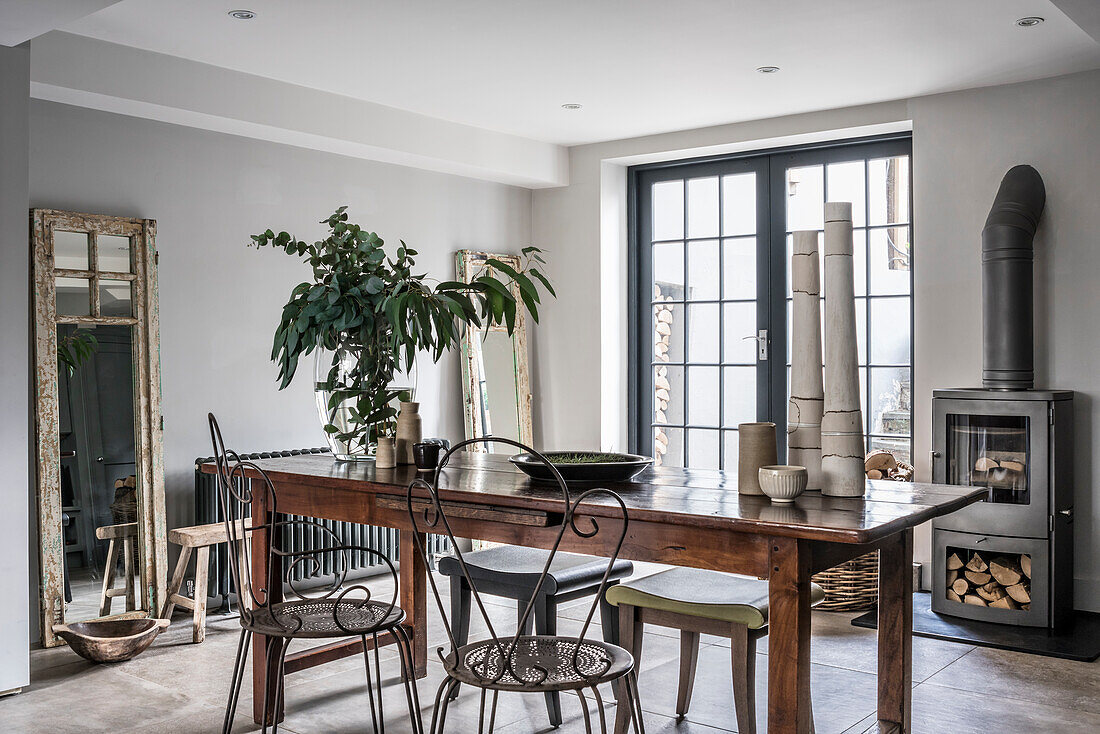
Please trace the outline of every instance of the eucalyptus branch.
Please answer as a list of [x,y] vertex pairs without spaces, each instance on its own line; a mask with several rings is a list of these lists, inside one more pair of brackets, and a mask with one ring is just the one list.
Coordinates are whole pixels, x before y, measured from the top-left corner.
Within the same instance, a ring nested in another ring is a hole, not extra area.
[[[546,264],[538,247],[523,247],[519,269],[491,257],[470,282],[439,281],[414,272],[416,252],[402,241],[393,254],[388,253],[380,236],[348,221],[345,205],[321,222],[329,227],[328,236],[309,245],[284,231],[276,233],[269,229],[251,237],[252,246],[281,248],[286,254],[299,257],[311,267],[314,279],[298,284],[291,292],[274,336],[271,358],[277,365],[280,390],[288,386],[295,376],[301,358],[322,347],[330,351],[355,350],[360,357],[351,374],[341,376],[335,367],[317,388],[330,393],[326,431],[344,441],[369,440],[368,436],[389,430],[396,412],[389,403],[398,395],[388,388],[398,367],[411,370],[417,352],[430,352],[434,362],[459,342],[462,326],[504,326],[509,334],[514,331],[518,307],[525,308],[537,324],[541,290],[555,296],[550,280],[538,269]],[[352,399],[348,431],[337,427],[337,412]]]

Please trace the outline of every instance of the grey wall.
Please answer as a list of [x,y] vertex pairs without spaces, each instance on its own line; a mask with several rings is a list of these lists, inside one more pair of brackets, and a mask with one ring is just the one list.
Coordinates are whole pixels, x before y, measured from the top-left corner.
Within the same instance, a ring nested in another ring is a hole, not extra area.
[[[307,361],[292,387],[279,393],[269,358],[273,332],[291,287],[310,276],[308,267],[278,251],[248,249],[249,234],[268,228],[287,230],[310,242],[322,236],[321,220],[342,204],[349,204],[352,219],[373,230],[396,248],[399,237],[421,253],[417,264],[442,279],[454,276],[453,251],[464,248],[516,253],[530,238],[530,192],[524,189],[377,163],[41,101],[31,102],[30,198],[33,206],[157,219],[158,225],[160,324],[168,527],[192,522],[193,459],[211,453],[205,419],[207,411],[217,412],[228,444],[242,452],[324,445],[311,392],[312,360]],[[428,357],[420,361],[419,393],[425,434],[463,438],[459,361],[453,353],[434,366]]]
[[[1001,177],[1014,163],[1029,162],[1043,174],[1048,190],[1047,208],[1036,244],[1037,385],[1078,391],[1076,430],[1076,599],[1078,608],[1100,610],[1100,504],[1096,491],[1098,467],[1092,457],[1100,452],[1100,287],[1100,207],[1096,206],[1100,174],[1100,71],[1032,82],[585,146],[571,149],[571,186],[533,192],[533,243],[552,250],[555,263],[586,263],[559,280],[559,302],[545,311],[536,366],[536,395],[554,395],[537,419],[536,430],[548,445],[593,446],[601,442],[601,402],[604,406],[602,442],[606,445],[622,432],[607,429],[609,418],[607,404],[614,406],[625,372],[625,352],[605,345],[625,343],[623,320],[600,323],[609,306],[601,291],[620,287],[625,271],[625,246],[614,241],[624,230],[623,185],[604,185],[621,176],[622,166],[632,161],[668,159],[716,151],[716,146],[767,147],[789,140],[837,137],[857,127],[912,123],[913,137],[915,272],[914,457],[929,456],[931,389],[979,383],[981,370],[980,269],[980,230]],[[926,527],[917,536],[917,559],[928,560],[929,534]],[[603,382],[594,377],[593,363],[609,354],[619,364],[602,364]],[[918,479],[928,480],[927,461],[918,461]]]
[[25,46],[13,48],[0,46],[0,254],[0,342],[4,347],[0,352],[0,461],[4,478],[0,485],[0,586],[4,591],[0,595],[0,693],[29,683],[29,657],[26,643],[29,633],[30,604],[28,598],[29,513],[31,450],[29,402],[30,380],[28,355],[30,346],[29,315],[28,174],[29,49]]
[[1036,386],[1075,390],[1075,587],[1077,607],[1100,611],[1100,467],[1093,457],[1100,453],[1100,294],[1100,206],[1100,73],[1093,72],[1023,84],[988,88],[918,99],[910,104],[914,128],[915,352],[914,388],[915,426],[914,457],[929,456],[932,388],[979,384],[981,373],[981,327],[980,232],[1002,176],[1013,164],[1030,163],[1043,175],[1048,199],[1035,243],[1036,346]]

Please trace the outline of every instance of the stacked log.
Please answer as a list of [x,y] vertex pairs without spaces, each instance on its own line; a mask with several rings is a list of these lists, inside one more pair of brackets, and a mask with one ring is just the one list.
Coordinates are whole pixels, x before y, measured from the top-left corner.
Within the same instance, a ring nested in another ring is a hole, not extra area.
[[1012,610],[1029,610],[1031,601],[1030,589],[1031,557],[1025,554],[1002,554],[989,557],[988,561],[977,551],[954,551],[947,558],[946,596],[949,600],[973,605]]
[[913,481],[914,469],[911,465],[897,461],[891,452],[884,450],[874,450],[867,454],[864,461],[865,472],[868,479],[877,480],[884,479],[909,482]]
[[[654,361],[666,363],[670,361],[669,353],[671,342],[673,321],[672,296],[662,296],[660,286],[654,286]],[[672,398],[672,388],[668,376],[668,366],[661,365],[656,368],[654,379],[654,423],[662,424],[667,423],[667,411]],[[655,465],[662,466],[664,455],[668,452],[669,437],[663,428],[656,428],[654,437]]]

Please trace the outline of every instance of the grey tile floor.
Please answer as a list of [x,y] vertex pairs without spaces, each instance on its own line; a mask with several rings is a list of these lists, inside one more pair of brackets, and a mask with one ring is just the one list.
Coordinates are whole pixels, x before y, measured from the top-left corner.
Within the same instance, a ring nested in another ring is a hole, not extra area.
[[[218,732],[240,625],[235,617],[210,618],[206,643],[191,645],[188,619],[181,614],[150,650],[134,660],[111,666],[92,666],[64,648],[32,652],[32,683],[23,693],[0,699],[0,733],[34,733],[100,732],[161,734]],[[1100,663],[1086,664],[914,638],[914,731],[987,734],[1100,732]],[[649,734],[719,734],[737,729],[733,710],[728,643],[705,637],[691,710],[683,722],[673,718],[677,676],[678,641],[673,630],[647,630],[640,667],[640,690]],[[875,632],[851,627],[849,614],[813,613],[812,693],[817,731],[822,734],[861,733],[873,724],[876,694]],[[361,656],[294,674],[287,679],[287,717],[280,730],[289,734],[364,732],[370,727]],[[506,734],[550,731],[541,695],[501,695],[496,731]],[[398,734],[411,731],[394,651],[387,647],[382,654],[387,732]],[[444,672],[433,651],[447,640],[438,614],[429,617],[429,675],[419,682],[422,708],[430,721],[430,704]],[[478,694],[465,688],[448,715],[448,731],[464,734],[477,730]],[[759,731],[766,731],[767,639],[757,647],[757,712]],[[564,697],[562,734],[583,732],[579,703],[574,697]],[[515,606],[497,599],[489,608],[499,633],[513,630]],[[576,634],[587,609],[581,602],[561,609],[559,631]],[[258,731],[250,718],[251,696],[245,685],[234,732]],[[614,704],[607,703],[609,722]]]

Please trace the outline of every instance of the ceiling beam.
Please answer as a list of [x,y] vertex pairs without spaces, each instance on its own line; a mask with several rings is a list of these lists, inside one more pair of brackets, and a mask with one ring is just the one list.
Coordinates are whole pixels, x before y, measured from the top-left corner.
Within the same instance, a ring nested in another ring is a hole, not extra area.
[[568,153],[562,146],[455,123],[357,99],[209,65],[80,36],[54,31],[34,40],[31,45],[31,95],[36,98],[356,157],[532,188],[559,186],[568,184]]
[[1094,40],[1100,43],[1100,3],[1096,0],[1051,0],[1052,4],[1056,7]]
[[15,46],[110,6],[116,4],[119,0],[0,0],[0,46]]

